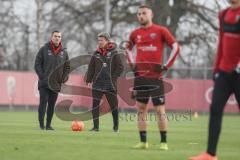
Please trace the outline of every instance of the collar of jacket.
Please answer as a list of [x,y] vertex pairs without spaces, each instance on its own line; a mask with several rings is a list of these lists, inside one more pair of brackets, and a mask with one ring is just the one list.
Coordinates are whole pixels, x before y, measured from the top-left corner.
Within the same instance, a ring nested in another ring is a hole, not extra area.
[[[45,46],[50,49],[51,49],[51,42],[50,41],[46,43],[45,42]],[[64,47],[63,43],[60,51],[63,51],[67,49],[65,45]]]
[[100,48],[98,47],[96,51],[102,55],[104,56],[109,52],[116,49],[116,44],[114,42],[110,42],[107,44],[107,48],[106,49]]

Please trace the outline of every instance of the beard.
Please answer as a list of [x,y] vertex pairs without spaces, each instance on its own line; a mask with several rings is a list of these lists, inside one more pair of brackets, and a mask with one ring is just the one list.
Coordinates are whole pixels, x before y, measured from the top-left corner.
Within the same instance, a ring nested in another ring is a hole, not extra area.
[[233,0],[232,2],[232,0],[228,0],[229,4],[233,5],[237,3],[237,2]]
[[58,42],[53,42],[54,46],[57,47],[58,47],[60,43]]
[[145,26],[150,22],[146,20],[147,21],[141,20],[140,19],[140,24],[143,26]]

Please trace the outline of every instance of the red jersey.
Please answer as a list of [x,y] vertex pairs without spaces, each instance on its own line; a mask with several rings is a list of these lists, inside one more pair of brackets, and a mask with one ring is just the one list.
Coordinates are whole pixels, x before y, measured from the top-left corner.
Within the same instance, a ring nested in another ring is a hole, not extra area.
[[220,12],[219,15],[220,28],[219,31],[219,43],[218,48],[217,55],[214,68],[214,72],[216,72],[220,70],[227,72],[231,72],[239,65],[240,61],[240,27],[234,26],[235,30],[238,30],[238,32],[234,31],[235,32],[227,31],[232,27],[228,27],[225,31],[224,28],[226,28],[222,25],[229,25],[229,26],[237,24],[240,25],[240,7],[239,7],[234,9],[230,8],[229,8]]
[[[129,40],[131,44],[130,49],[131,50],[135,45],[137,54],[136,52],[135,62],[133,62],[137,64],[137,71],[141,70],[142,71],[137,73],[139,74],[137,75],[152,77],[159,76],[159,73],[154,72],[154,64],[157,64],[162,65],[162,54],[165,42],[169,47],[173,48],[172,47],[172,46],[176,41],[174,37],[169,31],[166,27],[161,26],[154,24],[153,23],[150,27],[146,28],[141,27],[134,30],[130,35]],[[173,56],[171,54],[171,58],[166,65],[168,69],[173,63],[179,51],[179,50],[178,46],[177,49]],[[142,65],[139,63],[148,63],[146,67],[146,65]],[[145,70],[145,72],[141,72],[144,70]]]

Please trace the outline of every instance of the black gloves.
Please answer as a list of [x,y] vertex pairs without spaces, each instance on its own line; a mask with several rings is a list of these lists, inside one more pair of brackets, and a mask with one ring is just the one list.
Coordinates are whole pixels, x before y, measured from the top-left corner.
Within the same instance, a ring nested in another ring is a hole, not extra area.
[[156,64],[155,67],[155,72],[160,73],[161,73],[168,70],[168,68],[164,65]]

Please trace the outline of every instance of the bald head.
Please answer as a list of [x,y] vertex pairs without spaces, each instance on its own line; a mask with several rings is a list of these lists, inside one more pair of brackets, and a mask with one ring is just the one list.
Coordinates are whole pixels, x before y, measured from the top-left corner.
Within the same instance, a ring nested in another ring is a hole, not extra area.
[[150,7],[143,5],[145,6],[140,6],[138,9],[137,17],[139,22],[141,25],[146,27],[152,24],[153,13]]

